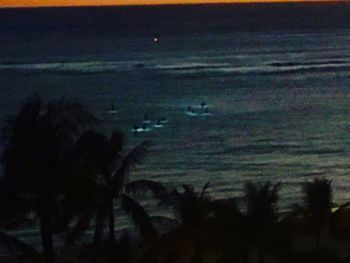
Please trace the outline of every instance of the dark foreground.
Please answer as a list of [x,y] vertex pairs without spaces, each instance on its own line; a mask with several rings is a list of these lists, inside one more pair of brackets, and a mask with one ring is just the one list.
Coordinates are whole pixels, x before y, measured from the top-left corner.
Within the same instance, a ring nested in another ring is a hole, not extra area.
[[[201,190],[185,183],[180,190],[145,178],[136,181],[129,176],[133,169],[151,150],[150,143],[146,141],[127,150],[122,132],[115,130],[109,138],[96,129],[98,121],[80,102],[63,100],[44,103],[38,95],[31,95],[17,114],[6,119],[3,131],[4,150],[2,156],[4,172],[0,182],[1,221],[2,231],[0,237],[2,249],[7,254],[1,262],[141,262],[182,262],[350,262],[350,204],[346,203],[334,208],[331,181],[326,179],[315,179],[300,186],[304,196],[302,204],[295,204],[291,211],[281,214],[278,210],[279,192],[282,186],[278,183],[246,183],[241,198],[215,199],[207,193],[211,183],[205,184]],[[40,228],[43,252],[5,232],[9,230],[27,227],[36,223]],[[143,199],[151,194],[158,205],[168,208],[167,215],[150,215],[143,207]],[[135,227],[117,235],[115,229],[117,224],[115,217],[116,211],[126,213]],[[63,240],[64,248],[56,248],[53,238],[58,236]],[[94,234],[87,238],[87,230]]]

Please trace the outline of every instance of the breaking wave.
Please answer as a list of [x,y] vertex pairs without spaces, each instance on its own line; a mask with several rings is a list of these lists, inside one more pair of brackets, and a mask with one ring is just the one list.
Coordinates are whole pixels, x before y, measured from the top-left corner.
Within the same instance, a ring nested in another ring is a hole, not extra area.
[[170,74],[199,74],[203,73],[232,74],[251,74],[255,75],[268,74],[306,73],[313,72],[336,71],[350,70],[350,58],[344,59],[332,59],[304,61],[272,61],[258,65],[241,66],[236,63],[207,63],[182,61],[178,61],[171,63],[159,61],[152,63],[136,63],[133,61],[99,61],[77,62],[65,62],[61,63],[57,62],[49,63],[4,63],[0,64],[0,71],[23,71],[37,73],[70,73],[74,74],[120,72],[126,71],[133,72],[154,72]]

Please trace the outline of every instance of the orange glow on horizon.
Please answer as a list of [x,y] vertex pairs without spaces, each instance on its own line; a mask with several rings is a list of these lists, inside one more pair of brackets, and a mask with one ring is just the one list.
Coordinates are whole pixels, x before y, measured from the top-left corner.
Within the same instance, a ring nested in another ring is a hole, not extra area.
[[44,7],[67,6],[97,6],[130,5],[150,5],[173,4],[194,4],[217,3],[262,3],[285,2],[344,2],[344,0],[0,0],[0,7]]

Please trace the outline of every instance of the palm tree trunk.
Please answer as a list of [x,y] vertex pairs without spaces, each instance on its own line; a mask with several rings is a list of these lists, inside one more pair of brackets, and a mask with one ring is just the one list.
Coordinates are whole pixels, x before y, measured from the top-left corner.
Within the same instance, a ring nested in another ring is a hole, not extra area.
[[96,217],[95,228],[93,240],[94,243],[98,243],[102,241],[103,236],[104,232],[104,214],[105,210],[100,209],[98,212]]
[[321,234],[322,228],[320,224],[319,227],[318,225],[316,229],[315,240],[315,246],[317,250],[320,249],[321,245]]
[[43,248],[43,252],[45,261],[45,263],[53,263],[54,261],[54,251],[52,235],[48,222],[47,217],[45,216],[41,216],[40,219],[40,227],[42,244]]
[[108,210],[109,208],[109,241],[113,243],[115,242],[115,235],[114,230],[115,226],[114,209],[114,203],[112,198],[109,203]]
[[50,197],[49,199],[47,195],[42,195],[38,197],[37,207],[37,211],[40,222],[40,231],[43,250],[44,258],[44,262],[47,263],[54,263],[54,251],[52,233],[51,224],[50,226],[51,220],[51,212],[52,214],[51,207],[52,203],[50,203]]

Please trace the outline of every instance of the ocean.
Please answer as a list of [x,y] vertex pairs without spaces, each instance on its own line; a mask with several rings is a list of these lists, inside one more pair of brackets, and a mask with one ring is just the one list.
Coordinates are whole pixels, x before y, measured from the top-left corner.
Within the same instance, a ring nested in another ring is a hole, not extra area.
[[[131,179],[145,178],[159,181],[178,188],[183,184],[191,184],[198,190],[210,180],[209,192],[213,198],[241,197],[245,181],[282,183],[280,209],[289,209],[293,203],[302,201],[301,184],[316,177],[332,179],[335,203],[339,204],[350,200],[350,85],[350,4],[345,2],[337,4],[294,4],[179,6],[149,7],[34,9],[0,9],[0,119],[17,111],[25,98],[35,91],[48,100],[64,97],[77,98],[84,102],[101,121],[101,129],[108,133],[115,129],[122,129],[127,135],[129,148],[148,139],[154,144],[143,162],[131,172]],[[16,233],[26,239],[37,238],[36,229]],[[160,214],[153,202],[146,200],[142,202],[152,214]],[[125,228],[127,218],[120,215],[118,228]],[[142,129],[145,113],[150,123]],[[162,117],[167,120],[158,125]],[[133,132],[137,125],[138,133]]]

